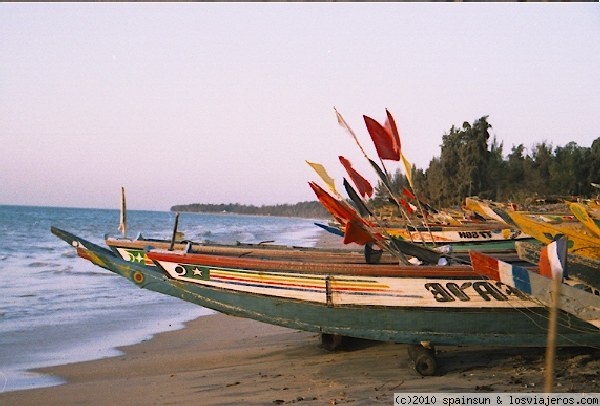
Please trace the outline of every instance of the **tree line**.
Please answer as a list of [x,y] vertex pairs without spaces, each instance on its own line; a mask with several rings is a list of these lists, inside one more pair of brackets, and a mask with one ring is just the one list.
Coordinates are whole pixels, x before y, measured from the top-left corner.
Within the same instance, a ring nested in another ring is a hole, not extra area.
[[171,207],[171,211],[186,212],[224,213],[226,213],[286,217],[319,218],[328,218],[329,216],[327,212],[321,204],[317,201],[308,201],[294,204],[264,205],[260,206],[250,205],[244,205],[236,203],[222,204],[201,204],[201,203],[182,205],[176,205]]
[[[572,141],[563,146],[555,146],[545,141],[533,145],[528,151],[523,143],[512,147],[510,153],[505,157],[503,151],[503,143],[498,143],[495,137],[490,139],[488,116],[484,116],[472,123],[465,122],[460,128],[452,126],[449,132],[442,137],[441,152],[440,157],[434,157],[425,170],[412,167],[412,176],[415,192],[434,206],[441,207],[459,206],[466,196],[476,196],[496,201],[509,201],[517,203],[525,203],[529,199],[537,197],[564,196],[592,197],[600,192],[591,183],[600,183],[600,137],[596,138],[590,147],[583,147]],[[392,176],[393,191],[399,194],[408,183],[406,176],[398,170]],[[388,197],[383,185],[378,184],[374,200],[376,206],[386,203]]]

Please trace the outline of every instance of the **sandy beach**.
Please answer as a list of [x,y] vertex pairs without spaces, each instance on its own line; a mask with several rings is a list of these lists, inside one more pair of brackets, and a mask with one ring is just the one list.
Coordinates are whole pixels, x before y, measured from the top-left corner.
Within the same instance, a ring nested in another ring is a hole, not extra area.
[[[329,352],[319,347],[319,335],[264,324],[252,320],[217,314],[199,318],[187,324],[184,329],[160,334],[143,343],[125,348],[122,356],[49,368],[39,371],[64,378],[68,383],[61,386],[0,394],[0,405],[25,405],[126,404],[130,405],[179,404],[227,405],[234,404],[347,404],[392,404],[393,392],[543,392],[543,349],[440,348],[438,353],[441,370],[439,376],[422,377],[410,368],[405,345],[362,341],[358,340],[340,352]],[[600,392],[600,350],[570,349],[558,353],[556,392]]]
[[[393,393],[399,392],[544,392],[544,349],[471,348],[438,348],[439,375],[424,378],[411,369],[406,345],[353,340],[341,351],[329,352],[319,346],[319,335],[265,324],[252,320],[216,314],[201,317],[186,324],[184,329],[159,334],[147,341],[121,349],[124,355],[48,368],[37,371],[66,379],[67,383],[55,387],[0,393],[0,405],[39,405],[120,404],[137,405],[190,404],[216,405],[249,404],[261,405],[274,404],[393,404]],[[555,392],[600,392],[600,349],[559,349],[556,365]],[[334,244],[335,240],[323,241],[320,245]]]

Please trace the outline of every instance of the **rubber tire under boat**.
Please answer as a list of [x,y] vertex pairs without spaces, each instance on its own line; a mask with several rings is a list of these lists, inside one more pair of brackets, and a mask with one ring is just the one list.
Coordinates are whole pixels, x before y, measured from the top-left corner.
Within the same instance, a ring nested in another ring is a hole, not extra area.
[[433,349],[426,348],[420,345],[414,346],[408,346],[408,354],[411,360],[412,365],[419,374],[423,376],[432,376],[436,373],[437,367],[437,362],[435,358],[434,351]]

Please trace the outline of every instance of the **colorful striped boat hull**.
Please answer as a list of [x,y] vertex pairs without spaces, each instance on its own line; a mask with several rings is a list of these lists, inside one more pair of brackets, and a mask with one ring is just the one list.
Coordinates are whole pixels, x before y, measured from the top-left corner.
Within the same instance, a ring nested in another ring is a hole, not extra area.
[[[207,264],[208,274],[199,265],[186,260],[180,261],[170,271],[125,261],[111,251],[79,238],[68,232],[54,228],[52,232],[76,248],[79,255],[95,264],[127,278],[136,286],[166,294],[227,314],[255,319],[267,323],[314,332],[412,344],[428,341],[433,345],[495,345],[533,347],[545,346],[547,311],[543,306],[528,299],[511,287],[475,275],[466,268],[441,267],[440,273],[429,272],[424,268],[400,269],[398,273],[374,271],[358,275],[333,267],[331,272],[316,270],[306,272],[233,268],[228,265]],[[600,339],[600,330],[568,314],[561,314],[559,322],[560,328],[559,345],[572,346],[596,345]],[[184,266],[186,280],[174,277],[184,272],[176,266]],[[371,265],[372,269],[385,269],[378,265]]]

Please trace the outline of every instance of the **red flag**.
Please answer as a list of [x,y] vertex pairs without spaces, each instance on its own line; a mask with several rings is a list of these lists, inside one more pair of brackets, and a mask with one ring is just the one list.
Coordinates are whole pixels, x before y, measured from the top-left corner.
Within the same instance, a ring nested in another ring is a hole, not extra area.
[[312,188],[316,195],[319,200],[323,205],[332,215],[332,216],[342,224],[344,224],[353,218],[352,212],[340,202],[331,196],[324,190],[320,186],[313,182],[309,182],[310,187]]
[[385,124],[385,127],[391,136],[392,140],[397,146],[398,151],[400,156],[401,146],[399,132],[397,128],[396,123],[390,112],[386,109],[386,113],[387,117]]
[[353,242],[365,244],[374,240],[380,236],[372,235],[369,231],[369,225],[360,218],[356,212],[331,196],[324,190],[314,182],[308,182],[319,200],[323,205],[332,215],[338,221],[344,226],[344,243],[347,244]]
[[351,220],[345,225],[344,236],[344,244],[348,244],[353,242],[362,245],[364,245],[370,242],[374,241],[374,239],[365,227],[363,223],[355,220]]
[[345,168],[348,174],[357,188],[360,194],[364,197],[371,197],[373,193],[373,189],[369,182],[356,171],[348,160],[342,156],[339,156],[339,160]]
[[400,197],[400,202],[404,208],[405,208],[408,213],[408,214],[412,214],[414,211],[411,205],[405,200],[401,198]]
[[412,200],[416,200],[416,198],[405,186],[403,189],[403,195],[407,197],[408,199]]
[[400,144],[398,132],[393,117],[390,122],[391,116],[388,111],[388,121],[385,127],[375,120],[367,116],[363,116],[368,131],[376,148],[378,154],[381,159],[399,161],[400,159]]

